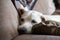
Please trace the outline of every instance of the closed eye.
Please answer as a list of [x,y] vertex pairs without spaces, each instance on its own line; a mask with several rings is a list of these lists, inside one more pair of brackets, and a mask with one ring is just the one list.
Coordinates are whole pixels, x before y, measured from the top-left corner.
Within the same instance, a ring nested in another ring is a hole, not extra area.
[[21,21],[24,22],[24,20],[25,19],[21,18]]
[[30,21],[33,23],[38,23],[34,20]]

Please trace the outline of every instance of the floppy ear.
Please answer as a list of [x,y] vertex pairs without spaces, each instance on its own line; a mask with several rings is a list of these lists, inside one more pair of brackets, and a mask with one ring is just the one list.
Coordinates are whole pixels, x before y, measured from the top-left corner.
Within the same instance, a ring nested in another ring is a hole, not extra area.
[[17,10],[20,16],[21,15],[25,12],[23,9],[22,9],[17,9]]
[[41,16],[42,23],[43,22],[47,21],[46,20],[44,16]]

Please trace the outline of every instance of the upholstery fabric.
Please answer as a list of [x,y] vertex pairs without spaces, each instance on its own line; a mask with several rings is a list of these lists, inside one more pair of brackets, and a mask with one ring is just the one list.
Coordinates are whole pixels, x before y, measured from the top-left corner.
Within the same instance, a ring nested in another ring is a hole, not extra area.
[[29,35],[23,34],[25,35],[21,35],[15,38],[14,40],[60,40],[60,36],[56,36],[46,35]]
[[18,35],[17,29],[18,25],[18,15],[16,10],[11,1],[12,0],[0,0],[0,40],[9,40],[16,36],[17,35]]
[[38,0],[35,5],[33,9],[34,10],[35,10],[44,14],[50,15],[54,13],[55,11],[55,6],[53,2],[53,0]]

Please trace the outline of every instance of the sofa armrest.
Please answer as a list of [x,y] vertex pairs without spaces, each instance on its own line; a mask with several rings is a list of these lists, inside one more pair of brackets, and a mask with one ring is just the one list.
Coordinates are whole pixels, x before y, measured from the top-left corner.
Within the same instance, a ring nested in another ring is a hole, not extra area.
[[0,40],[9,40],[16,36],[17,35],[18,35],[17,29],[18,25],[18,14],[14,6],[13,7],[13,2],[12,4],[11,0],[0,0]]

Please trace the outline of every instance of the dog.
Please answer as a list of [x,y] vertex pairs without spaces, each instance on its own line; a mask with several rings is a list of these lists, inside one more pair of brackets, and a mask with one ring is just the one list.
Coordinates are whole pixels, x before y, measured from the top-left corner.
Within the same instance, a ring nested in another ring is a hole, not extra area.
[[[18,29],[21,29],[18,31],[22,32],[21,31],[23,32],[24,30],[26,34],[27,33],[31,33],[31,29],[33,25],[40,23],[42,21],[41,18],[43,18],[45,20],[42,13],[32,10],[28,10],[28,8],[24,8],[22,4],[21,5],[19,1],[15,1],[15,3],[16,7],[19,12],[20,14],[21,12],[20,16],[21,14],[21,18],[19,19],[21,24]],[[25,31],[25,30],[26,30],[27,31]]]
[[[32,10],[28,10],[28,8],[24,8],[22,4],[21,5],[19,1],[15,1],[15,3],[16,7],[19,12],[21,16],[20,20],[19,18],[21,24],[20,24],[18,28],[18,32],[23,33],[31,33],[32,29],[33,26],[42,22],[44,22],[48,20],[54,20],[52,21],[60,22],[60,21],[59,17],[60,19],[60,16],[56,17],[58,16],[45,15],[42,14],[42,13]],[[45,24],[44,23],[44,25],[45,25]],[[58,20],[58,19],[59,19],[59,20]]]

